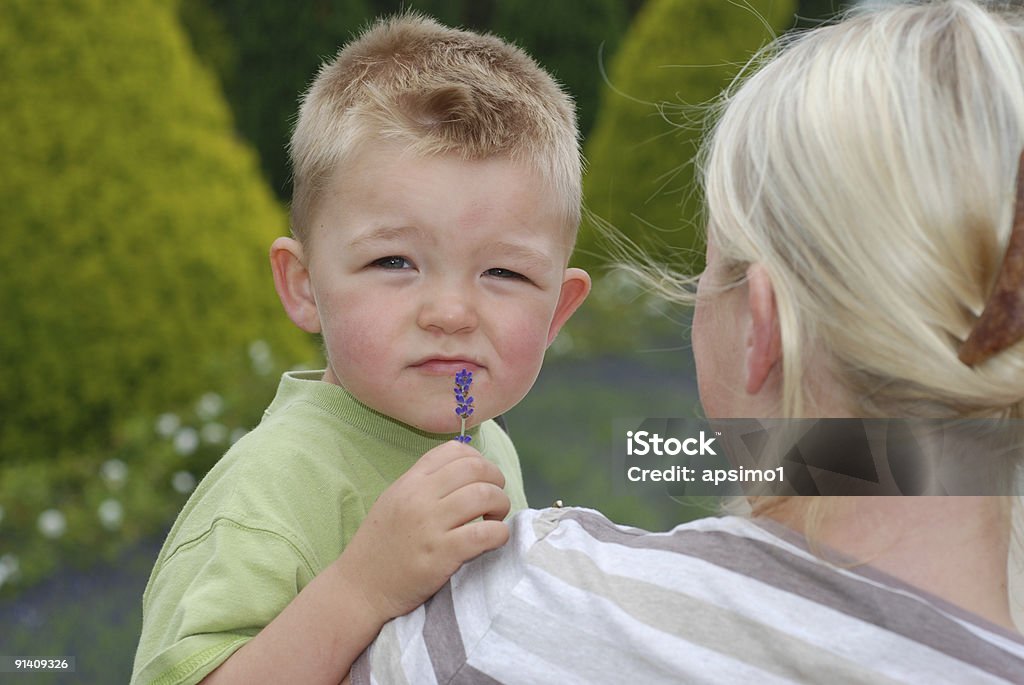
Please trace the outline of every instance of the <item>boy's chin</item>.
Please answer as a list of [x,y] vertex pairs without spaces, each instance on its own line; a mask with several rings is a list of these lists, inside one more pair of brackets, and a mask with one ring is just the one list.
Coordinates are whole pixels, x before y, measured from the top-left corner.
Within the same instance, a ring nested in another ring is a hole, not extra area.
[[[411,424],[416,428],[427,433],[438,434],[458,434],[462,431],[461,420],[453,425],[450,421],[440,422],[427,422],[422,425]],[[465,429],[467,433],[472,429],[479,425],[482,421],[476,420],[476,416],[471,424],[468,420]]]
[[[418,406],[390,407],[391,412],[378,410],[405,424],[423,432],[443,435],[459,434],[462,429],[462,420],[455,412],[454,400],[449,404],[448,402],[432,404],[424,407]],[[503,412],[504,403],[482,401],[480,406],[474,406],[474,412],[466,421],[465,430],[474,429],[485,421]]]
[[[452,416],[411,416],[406,419],[395,417],[409,425],[421,431],[434,434],[459,434],[462,429],[461,419],[452,412]],[[471,419],[466,422],[465,430],[468,432],[490,417],[486,416],[478,416],[475,412]]]

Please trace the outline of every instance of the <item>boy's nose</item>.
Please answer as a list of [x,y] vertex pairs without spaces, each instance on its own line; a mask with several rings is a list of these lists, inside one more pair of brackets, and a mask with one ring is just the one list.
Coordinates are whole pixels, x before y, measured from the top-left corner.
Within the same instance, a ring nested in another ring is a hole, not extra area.
[[450,334],[472,330],[478,325],[476,309],[467,295],[454,291],[438,291],[426,294],[418,315],[418,323],[421,328],[437,330]]

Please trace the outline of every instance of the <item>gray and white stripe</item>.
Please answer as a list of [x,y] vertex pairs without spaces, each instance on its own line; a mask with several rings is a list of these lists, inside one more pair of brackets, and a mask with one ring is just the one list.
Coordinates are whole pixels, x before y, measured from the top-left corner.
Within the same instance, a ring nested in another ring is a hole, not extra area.
[[523,512],[514,520],[512,541],[506,547],[468,563],[426,606],[388,625],[353,670],[353,683],[714,683],[731,682],[790,683],[1024,683],[1024,641],[968,621],[880,575],[837,568],[750,521],[738,518],[704,519],[662,534],[616,526],[592,510],[565,509]]

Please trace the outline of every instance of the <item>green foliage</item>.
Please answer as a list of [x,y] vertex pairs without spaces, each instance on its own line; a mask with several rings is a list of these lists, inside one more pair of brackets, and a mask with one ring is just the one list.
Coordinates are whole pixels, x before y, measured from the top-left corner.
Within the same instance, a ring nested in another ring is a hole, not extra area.
[[588,0],[540,3],[529,0],[352,0],[309,0],[299,3],[253,3],[242,0],[181,0],[181,16],[198,55],[222,80],[240,132],[259,150],[262,168],[274,191],[283,199],[290,199],[290,174],[286,150],[301,94],[307,87],[322,62],[375,18],[410,9],[422,12],[446,24],[495,33],[523,47],[558,78],[577,100],[582,133],[590,131],[597,108],[599,77],[598,55],[601,44],[605,60],[613,53],[629,21],[628,8],[619,0]]
[[803,28],[812,28],[833,17],[838,13],[849,8],[857,3],[857,0],[798,0],[798,27]]
[[600,340],[604,349],[625,349],[671,339],[680,318],[621,279],[604,275],[609,250],[595,225],[605,221],[657,258],[682,269],[700,271],[703,258],[698,235],[701,222],[701,199],[694,178],[693,159],[702,136],[708,106],[761,46],[793,22],[796,3],[789,0],[753,0],[747,4],[714,0],[649,0],[640,10],[611,65],[597,122],[584,150],[590,164],[584,185],[586,205],[599,219],[586,221],[581,231],[576,261],[596,275],[594,293],[571,327],[581,340]]
[[0,146],[5,152],[0,195],[5,211],[5,239],[0,244],[0,295],[5,317],[5,333],[0,339],[0,413],[0,463],[55,458],[110,444],[115,426],[130,416],[176,405],[236,379],[225,372],[253,340],[267,340],[286,361],[307,360],[314,354],[306,337],[291,327],[276,300],[265,255],[272,239],[286,230],[284,213],[260,180],[255,155],[233,136],[230,116],[213,77],[198,64],[177,21],[176,8],[161,0],[40,2],[11,0],[0,11],[0,56],[6,84],[4,114],[0,121]]
[[365,25],[371,14],[365,0],[306,0],[302,2],[246,2],[242,0],[181,0],[181,16],[200,58],[216,71],[222,82],[239,130],[258,150],[263,171],[273,190],[283,199],[290,199],[290,172],[287,159],[287,145],[298,108],[300,94],[305,91],[322,62],[334,56],[341,44],[345,43]]
[[580,131],[584,137],[591,131],[598,110],[600,79],[600,60],[607,60],[615,53],[628,24],[629,17],[621,0],[589,0],[585,3],[555,2],[537,2],[533,0],[506,0],[497,4],[490,30],[519,45],[541,62],[573,96],[576,102]]
[[[747,3],[730,3],[717,0],[649,0],[637,17],[611,67],[599,119],[586,149],[590,165],[585,185],[588,208],[643,245],[650,233],[674,248],[695,248],[695,227],[699,225],[700,199],[695,189],[692,160],[702,136],[705,106],[716,98],[758,48],[793,22],[796,3],[779,0],[757,0]],[[593,232],[584,232],[583,248],[595,248]]]
[[92,450],[68,449],[55,459],[0,465],[0,597],[10,596],[38,582],[60,567],[88,568],[99,561],[111,561],[137,542],[164,533],[184,503],[188,493],[225,452],[229,444],[256,425],[273,396],[281,368],[267,364],[266,351],[257,344],[249,358],[232,361],[225,394],[206,393],[179,407],[168,405],[162,413],[140,413],[117,425],[110,445]]
[[386,16],[410,9],[432,16],[443,24],[475,30],[485,30],[489,25],[497,0],[370,0],[371,10],[374,16]]

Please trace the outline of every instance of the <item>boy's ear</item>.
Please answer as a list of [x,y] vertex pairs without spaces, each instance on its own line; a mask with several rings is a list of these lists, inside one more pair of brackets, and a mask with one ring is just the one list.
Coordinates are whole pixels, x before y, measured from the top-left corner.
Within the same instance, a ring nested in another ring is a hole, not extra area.
[[750,319],[746,343],[746,393],[757,394],[764,386],[771,372],[781,359],[781,337],[774,291],[769,275],[761,264],[754,263],[747,270],[747,302]]
[[307,266],[305,262],[301,243],[290,237],[280,237],[275,240],[270,249],[270,259],[276,291],[289,318],[301,329],[310,333],[319,333],[321,329],[320,320]]
[[548,333],[547,344],[551,345],[561,328],[586,298],[591,288],[591,280],[589,274],[580,268],[567,268],[564,273],[559,297]]

